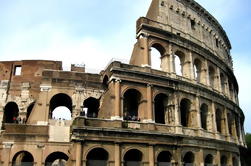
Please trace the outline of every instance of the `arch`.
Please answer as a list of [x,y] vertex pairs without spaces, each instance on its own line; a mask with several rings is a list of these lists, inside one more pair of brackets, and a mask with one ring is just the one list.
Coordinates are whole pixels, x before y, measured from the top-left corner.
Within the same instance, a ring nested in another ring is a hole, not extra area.
[[201,123],[201,127],[206,130],[207,130],[208,126],[207,125],[208,111],[208,105],[203,103],[200,108]]
[[52,118],[53,112],[54,112],[56,108],[58,113],[59,112],[63,112],[63,114],[61,113],[59,114],[58,118],[67,119],[72,118],[67,116],[70,111],[70,115],[72,112],[72,101],[71,97],[66,94],[62,93],[60,93],[55,95],[51,98],[50,102],[49,111],[49,118]]
[[86,99],[83,104],[85,112],[86,112],[86,116],[92,118],[96,118],[98,117],[100,102],[99,104],[99,100],[93,97],[90,97]]
[[18,105],[14,102],[10,102],[6,104],[4,108],[3,124],[4,123],[17,123],[17,119],[19,115],[19,110]]
[[194,77],[197,82],[201,82],[201,78],[202,64],[201,60],[200,60],[196,58],[194,61],[193,69],[194,71]]
[[166,95],[162,93],[161,93],[157,95],[156,95],[154,99],[154,109],[155,121],[156,123],[165,124],[165,118],[166,108],[168,103],[168,99],[167,95]]
[[157,166],[167,166],[171,165],[172,155],[169,151],[163,151],[159,153],[157,157]]
[[50,154],[46,157],[45,164],[45,166],[53,166],[53,164],[57,164],[61,166],[65,166],[67,161],[68,161],[69,158],[68,155],[64,154],[66,153],[60,152],[54,152]]
[[227,157],[224,155],[222,155],[221,158],[220,163],[221,161],[221,166],[227,166]]
[[237,160],[235,156],[231,158],[233,159],[232,160],[233,166],[239,166],[238,160]]
[[136,149],[130,149],[132,150],[128,150],[125,154],[123,158],[124,164],[124,166],[141,166],[142,159],[143,155],[142,152]]
[[190,117],[191,101],[188,99],[185,98],[181,100],[180,105],[181,122],[181,125],[185,127],[189,127],[190,124],[189,119],[190,121]]
[[182,161],[183,161],[184,166],[190,165],[194,165],[193,164],[195,160],[194,154],[191,152],[187,152],[184,156]]
[[162,69],[161,66],[161,58],[164,54],[166,51],[164,47],[160,44],[158,43],[154,43],[151,47],[151,51],[150,56],[151,54],[150,58],[151,56],[151,67],[154,69],[160,70]]
[[106,166],[108,162],[109,156],[109,154],[105,149],[101,148],[95,148],[88,152],[86,159],[87,161],[87,166]]
[[33,166],[34,162],[34,159],[31,153],[27,151],[21,151],[17,152],[14,156],[12,160],[12,166],[21,165],[29,166]]
[[216,111],[215,115],[216,117],[216,123],[217,131],[221,133],[222,133],[222,126],[223,112],[221,109],[217,108]]
[[26,119],[26,123],[34,107],[35,103],[36,102],[33,102],[28,106],[27,110]]
[[124,93],[123,98],[123,116],[124,120],[130,120],[135,121],[139,120],[138,115],[138,111],[140,103],[142,96],[140,92],[138,90],[134,89],[129,89]]
[[205,157],[204,164],[205,162],[205,166],[213,166],[213,156],[210,154],[209,154]]
[[176,75],[183,76],[183,67],[185,56],[185,54],[184,53],[180,51],[176,51],[174,55],[174,64]]
[[215,69],[211,66],[209,66],[209,83],[212,88],[214,88],[215,80]]

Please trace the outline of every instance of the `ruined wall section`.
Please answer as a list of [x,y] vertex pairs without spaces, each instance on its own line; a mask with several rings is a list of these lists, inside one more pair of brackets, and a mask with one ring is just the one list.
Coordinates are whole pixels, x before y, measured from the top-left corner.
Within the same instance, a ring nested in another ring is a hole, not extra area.
[[20,118],[24,118],[27,113],[27,109],[37,98],[40,92],[40,85],[42,77],[42,71],[45,69],[62,70],[62,62],[57,61],[35,60],[24,60],[22,61],[4,61],[0,62],[0,120],[2,123],[4,111],[4,106],[10,102],[14,102],[18,105]]
[[146,17],[153,21],[154,26],[177,35],[185,38],[205,48],[220,58],[232,69],[233,67],[232,60],[230,54],[231,45],[227,36],[225,32],[221,26],[215,18],[196,2],[192,0],[153,0]]

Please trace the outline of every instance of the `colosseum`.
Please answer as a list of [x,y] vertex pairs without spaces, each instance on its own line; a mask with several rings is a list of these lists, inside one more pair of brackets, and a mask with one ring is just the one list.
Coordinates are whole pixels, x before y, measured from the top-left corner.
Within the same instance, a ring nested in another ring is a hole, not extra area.
[[[136,25],[136,40],[129,64],[118,61],[113,61],[103,70],[98,74],[87,73],[84,66],[71,65],[71,71],[63,71],[61,61],[34,60],[0,61],[0,117],[1,121],[0,150],[0,166],[53,166],[57,165],[82,166],[241,166],[241,148],[245,148],[244,131],[244,114],[239,106],[238,97],[238,84],[233,71],[233,65],[230,53],[231,44],[224,30],[217,20],[200,5],[193,0],[153,0],[146,16],[138,19]],[[70,114],[70,119],[59,118],[55,117],[55,111],[62,109]],[[158,52],[158,56],[152,52]]]

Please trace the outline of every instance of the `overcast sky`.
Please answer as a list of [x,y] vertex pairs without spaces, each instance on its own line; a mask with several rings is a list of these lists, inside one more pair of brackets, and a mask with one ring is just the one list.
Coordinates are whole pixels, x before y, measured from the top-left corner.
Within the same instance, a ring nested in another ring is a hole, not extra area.
[[[97,71],[103,69],[112,58],[119,59],[125,61],[129,59],[132,51],[133,45],[135,41],[135,24],[137,19],[141,16],[145,16],[151,0],[108,0],[104,1],[100,0],[20,0],[0,0],[0,60],[42,59],[63,61],[65,68],[68,69],[71,63],[80,64],[85,64],[89,71]],[[232,44],[233,49],[231,51],[234,62],[234,71],[239,83],[240,89],[239,97],[241,106],[246,116],[245,127],[246,131],[251,132],[251,95],[251,4],[250,0],[196,0],[205,8],[219,21],[227,33]]]

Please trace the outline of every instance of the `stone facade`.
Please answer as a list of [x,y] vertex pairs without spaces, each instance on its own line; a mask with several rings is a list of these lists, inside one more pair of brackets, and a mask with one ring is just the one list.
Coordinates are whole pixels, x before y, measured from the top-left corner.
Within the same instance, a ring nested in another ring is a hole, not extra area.
[[[199,166],[205,165],[226,166],[241,166],[240,148],[245,147],[243,122],[245,117],[239,106],[238,97],[238,84],[233,72],[233,66],[230,54],[231,45],[225,32],[218,22],[202,7],[193,0],[153,0],[146,17],[139,18],[137,22],[137,41],[134,47],[129,65],[116,61],[111,62],[106,69],[97,74],[85,73],[84,66],[71,65],[71,71],[63,71],[61,62],[39,60],[0,62],[0,117],[1,121],[0,154],[0,165],[5,166],[23,164],[42,166],[47,165],[96,166],[176,166],[190,165]],[[56,109],[63,108],[70,113],[70,119],[55,118]],[[153,68],[154,55],[152,50],[158,50],[159,70]]]

